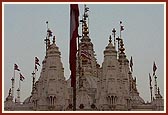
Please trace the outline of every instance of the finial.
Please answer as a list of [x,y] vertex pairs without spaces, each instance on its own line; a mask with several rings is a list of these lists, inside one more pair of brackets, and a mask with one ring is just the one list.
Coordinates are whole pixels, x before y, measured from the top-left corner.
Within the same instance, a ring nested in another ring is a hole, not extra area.
[[112,31],[113,35],[115,35],[116,29],[114,27]]
[[55,44],[55,36],[53,36],[53,44]]
[[109,37],[109,43],[113,42],[112,41],[111,34]]

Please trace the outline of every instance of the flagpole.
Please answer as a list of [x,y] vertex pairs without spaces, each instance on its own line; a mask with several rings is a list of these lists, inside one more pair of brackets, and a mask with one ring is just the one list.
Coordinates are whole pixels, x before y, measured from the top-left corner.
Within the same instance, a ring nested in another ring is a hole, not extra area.
[[20,92],[21,84],[21,80],[19,78],[19,88],[17,89],[18,93],[17,99],[18,97],[18,103],[20,103]]
[[35,74],[33,70],[32,76],[33,80],[32,81],[32,95],[34,91],[34,85],[35,79],[34,74]]
[[152,86],[150,84],[150,88],[151,98],[151,103],[152,101],[152,96],[153,98],[152,93]]
[[35,70],[34,79],[34,84],[36,81],[36,68]]
[[12,97],[14,100],[14,90],[15,78],[15,66],[14,69],[14,74],[11,80],[12,80]]
[[114,46],[116,50],[116,43],[115,39],[116,31],[114,27],[112,31],[114,38]]
[[155,75],[154,79],[155,77],[155,97],[157,93],[157,76]]
[[118,38],[115,39],[118,41],[118,56],[119,54],[119,43],[121,39],[121,37],[120,39],[118,35]]

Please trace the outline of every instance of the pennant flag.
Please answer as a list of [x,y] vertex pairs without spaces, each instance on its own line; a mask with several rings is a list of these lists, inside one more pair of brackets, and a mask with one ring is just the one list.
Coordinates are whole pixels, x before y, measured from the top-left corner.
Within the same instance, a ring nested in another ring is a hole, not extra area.
[[154,61],[153,68],[153,77],[155,74],[155,72],[157,68],[155,63]]
[[124,26],[121,26],[121,31],[125,30],[124,29]]
[[124,30],[124,26],[122,24],[121,26],[122,22],[121,20],[120,23],[120,31],[123,31]]
[[20,74],[20,80],[23,81],[25,79],[21,73]]
[[77,40],[76,40],[78,36],[78,31],[79,21],[78,16],[79,18],[79,12],[78,5],[76,4],[71,4],[70,7],[70,56],[69,60],[71,73],[71,86],[74,87],[76,83],[76,61],[77,45]]
[[35,59],[35,64],[39,65],[40,67],[39,60],[36,56]]
[[19,69],[17,64],[14,64],[14,70],[20,71],[20,69]]
[[149,76],[150,86],[152,86],[151,81],[152,83],[152,79],[150,74],[149,72]]
[[133,72],[133,67],[132,69],[133,65],[133,62],[132,57],[131,55],[130,63],[130,67],[132,72]]

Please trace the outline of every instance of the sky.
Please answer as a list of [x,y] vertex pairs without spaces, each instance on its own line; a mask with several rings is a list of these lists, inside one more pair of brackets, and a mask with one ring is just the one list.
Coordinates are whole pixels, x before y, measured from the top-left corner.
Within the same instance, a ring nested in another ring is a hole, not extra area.
[[[112,33],[112,29],[116,27],[118,37],[119,33],[120,23],[119,25],[120,20],[124,26],[124,31],[122,31],[122,38],[123,38],[126,51],[127,59],[130,60],[131,55],[133,58],[133,75],[137,80],[137,87],[141,97],[146,101],[150,101],[149,78],[149,73],[153,74],[153,62],[155,61],[157,68],[156,72],[158,85],[160,87],[161,95],[164,96],[165,73],[164,50],[165,52],[164,35],[164,5],[162,4],[102,4],[95,4],[86,4],[89,8],[89,35],[93,44],[97,60],[100,65],[102,65],[104,54],[103,56],[103,52],[108,43],[109,37]],[[44,58],[45,54],[45,44],[44,40],[46,36],[46,29],[47,31],[46,21],[50,22],[49,23],[49,27],[52,31],[56,38],[56,43],[59,48],[61,52],[61,60],[63,64],[65,78],[69,78],[70,73],[69,66],[69,55],[70,23],[70,11],[69,4],[4,4],[4,13],[3,20],[4,18],[3,39],[4,44],[3,47],[4,54],[3,55],[4,62],[3,67],[4,72],[3,77],[4,99],[7,97],[9,88],[11,87],[11,79],[14,74],[13,67],[15,63],[19,66],[20,71],[25,78],[25,79],[21,84],[21,99],[22,103],[31,93],[32,83],[32,73],[34,69],[34,59],[37,55],[41,63]],[[16,71],[15,74],[16,82],[15,86],[15,90],[19,87],[19,72]],[[79,4],[80,14],[80,19],[82,18],[83,12],[83,3]],[[37,78],[39,77],[41,69],[41,65],[37,74]],[[79,30],[79,34],[81,34],[81,24]],[[154,87],[154,79],[153,79],[152,84]],[[15,98],[16,96],[16,90],[15,92]]]

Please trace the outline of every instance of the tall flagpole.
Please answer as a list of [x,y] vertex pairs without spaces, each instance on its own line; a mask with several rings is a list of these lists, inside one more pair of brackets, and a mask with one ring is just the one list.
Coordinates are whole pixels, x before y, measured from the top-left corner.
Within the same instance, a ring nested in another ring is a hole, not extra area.
[[19,78],[19,88],[17,90],[18,95],[17,93],[17,100],[18,98],[17,102],[20,103],[20,92],[21,84],[21,80]]
[[79,11],[78,4],[70,4],[70,54],[69,52],[70,56],[69,59],[71,74],[71,87],[73,87],[73,111],[76,111],[76,68],[77,70],[76,66],[77,56],[76,57],[77,53],[77,42],[76,40],[78,36],[78,32],[79,20],[78,21],[79,15]]

